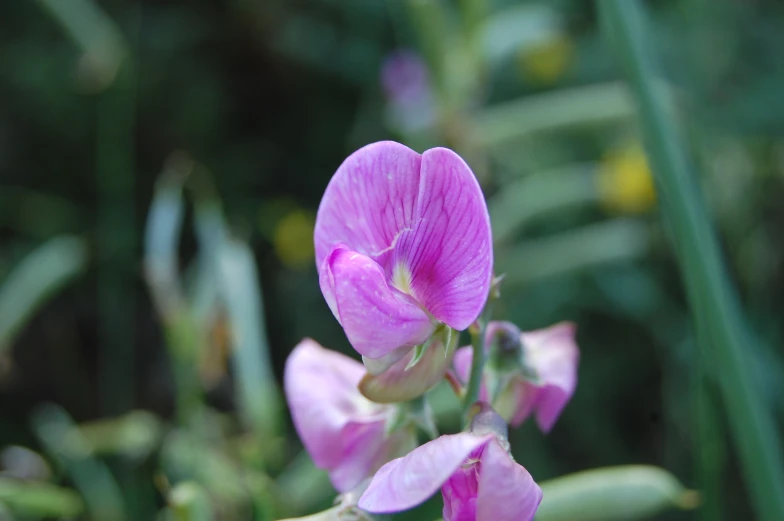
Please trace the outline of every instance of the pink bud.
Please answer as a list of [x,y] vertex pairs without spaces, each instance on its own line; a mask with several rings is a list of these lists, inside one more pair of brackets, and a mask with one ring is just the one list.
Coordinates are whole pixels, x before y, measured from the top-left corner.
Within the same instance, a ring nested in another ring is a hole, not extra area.
[[[513,364],[514,374],[505,374],[505,387],[494,397],[493,406],[512,426],[519,426],[530,414],[535,414],[540,429],[545,432],[550,431],[573,394],[577,383],[577,368],[579,361],[579,351],[575,341],[575,324],[563,322],[550,327],[530,332],[523,332],[520,336],[522,350],[520,364]],[[457,378],[464,382],[468,380],[472,359],[472,347],[466,346],[457,350],[453,362]],[[487,333],[511,330],[502,323],[490,322]],[[481,400],[490,400],[484,381],[480,394]],[[493,339],[488,335],[486,343],[488,350]],[[488,370],[504,370],[489,368]]]

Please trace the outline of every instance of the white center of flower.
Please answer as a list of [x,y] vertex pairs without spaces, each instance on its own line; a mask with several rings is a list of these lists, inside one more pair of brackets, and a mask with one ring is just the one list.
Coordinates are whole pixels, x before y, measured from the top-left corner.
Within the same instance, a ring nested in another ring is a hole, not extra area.
[[393,273],[392,282],[395,288],[406,294],[411,294],[411,274],[408,268],[404,264],[399,262],[394,266]]

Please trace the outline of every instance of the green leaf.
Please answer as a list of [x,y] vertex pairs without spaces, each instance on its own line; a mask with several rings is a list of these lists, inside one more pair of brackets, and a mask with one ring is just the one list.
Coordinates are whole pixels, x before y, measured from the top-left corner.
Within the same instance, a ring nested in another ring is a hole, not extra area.
[[22,259],[0,286],[0,353],[9,347],[15,335],[45,302],[68,282],[84,270],[87,264],[87,248],[83,239],[73,236],[61,236],[52,239],[39,246]]
[[765,408],[751,362],[758,343],[747,327],[735,288],[731,282],[721,249],[701,192],[672,115],[665,109],[671,105],[670,99],[658,85],[660,75],[655,62],[646,15],[641,2],[629,0],[602,0],[598,5],[603,30],[616,51],[626,76],[638,110],[648,156],[656,182],[661,211],[670,226],[674,252],[677,256],[693,317],[703,363],[714,369],[716,381],[722,393],[748,494],[760,520],[779,521],[784,519],[784,457],[779,432],[771,413]]
[[122,521],[126,520],[121,490],[109,469],[102,461],[93,457],[90,445],[68,414],[61,407],[51,404],[36,408],[32,416],[32,428],[48,454],[59,463],[84,498],[90,518],[105,521]]
[[482,146],[495,147],[512,142],[535,133],[582,125],[596,124],[631,119],[634,115],[634,106],[625,86],[620,83],[610,83],[565,89],[497,104],[485,109],[476,116],[473,128],[473,138]]
[[169,510],[172,515],[173,521],[212,521],[214,518],[210,500],[204,488],[194,482],[185,482],[177,485],[171,490],[168,496]]
[[253,254],[248,245],[236,239],[226,238],[218,251],[218,279],[220,283],[220,293],[228,312],[233,343],[232,359],[238,380],[238,392],[242,415],[247,424],[261,436],[268,436],[278,432],[281,425],[280,406],[281,401],[270,362],[268,341],[266,335],[263,302],[261,296],[260,283]]
[[576,228],[559,234],[528,241],[507,249],[502,249],[498,252],[495,269],[506,274],[506,285],[524,284],[536,280],[581,270],[597,265],[641,257],[648,249],[648,228],[645,224],[631,219],[620,218]]
[[686,490],[675,477],[663,469],[651,466],[623,466],[604,468],[580,472],[540,483],[543,493],[543,499],[536,515],[536,521],[628,521],[648,518],[667,509],[678,508],[687,509],[697,507],[699,497],[695,492]]
[[411,359],[408,363],[405,368],[406,371],[414,367],[422,358],[427,348],[428,342],[418,345],[413,348],[414,353]]
[[71,490],[46,483],[23,481],[5,478],[0,478],[0,502],[10,509],[13,513],[25,516],[56,517],[72,518],[81,514],[85,508],[78,494]]

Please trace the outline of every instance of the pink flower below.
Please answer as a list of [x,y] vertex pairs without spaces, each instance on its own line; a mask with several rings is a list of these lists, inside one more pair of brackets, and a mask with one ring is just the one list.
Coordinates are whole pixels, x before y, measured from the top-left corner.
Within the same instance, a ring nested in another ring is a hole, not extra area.
[[493,434],[479,435],[465,432],[453,435],[445,435],[421,446],[404,457],[392,461],[381,467],[358,502],[359,508],[372,513],[392,513],[410,509],[425,501],[440,488],[444,500],[443,521],[531,521],[542,498],[542,492],[525,469],[515,462]]
[[402,453],[413,445],[413,435],[407,428],[387,436],[385,429],[388,416],[393,412],[392,406],[374,404],[359,393],[357,386],[365,373],[363,365],[342,354],[325,349],[313,340],[305,339],[297,345],[288,358],[284,372],[284,387],[295,427],[305,447],[318,467],[327,470],[336,489],[341,492],[349,492],[370,476],[384,463]]

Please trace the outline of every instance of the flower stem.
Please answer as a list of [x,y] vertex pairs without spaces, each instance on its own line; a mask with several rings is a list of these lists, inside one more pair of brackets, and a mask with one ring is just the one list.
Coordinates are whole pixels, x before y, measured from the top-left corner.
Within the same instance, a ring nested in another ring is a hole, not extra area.
[[464,420],[468,420],[467,415],[471,407],[479,398],[483,372],[487,357],[485,351],[485,334],[487,323],[492,311],[492,303],[495,297],[491,296],[488,301],[483,312],[477,320],[475,326],[470,329],[472,340],[472,348],[473,354],[471,370],[468,385],[465,392],[463,404],[463,412]]
[[657,73],[648,46],[645,19],[640,2],[625,0],[602,0],[599,5],[602,24],[616,49],[638,107],[641,122],[660,197],[662,215],[671,223],[673,242],[685,283],[689,302],[697,325],[698,340],[701,345],[700,354],[709,366],[722,395],[746,483],[747,490],[760,521],[778,521],[784,519],[784,469],[781,465],[782,453],[774,422],[759,391],[750,366],[751,353],[756,347],[743,319],[735,290],[729,282],[719,246],[700,192],[684,152],[677,139],[678,133],[671,118],[663,109],[666,105],[655,85]]

